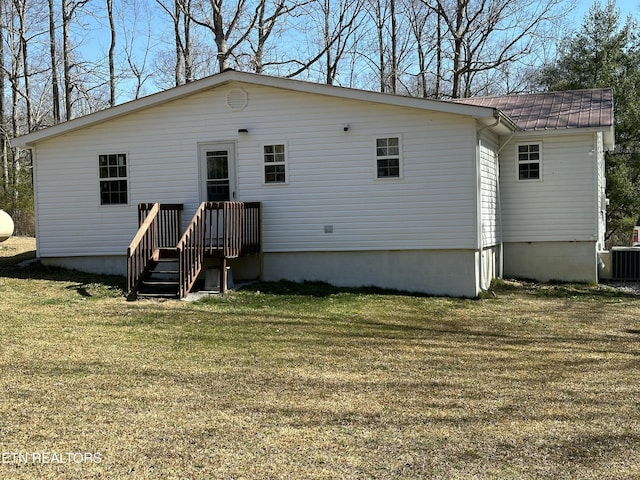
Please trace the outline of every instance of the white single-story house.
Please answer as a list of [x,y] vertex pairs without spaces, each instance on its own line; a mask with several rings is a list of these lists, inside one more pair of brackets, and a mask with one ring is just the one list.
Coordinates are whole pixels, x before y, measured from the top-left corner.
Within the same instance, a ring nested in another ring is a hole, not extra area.
[[183,210],[181,230],[189,229],[204,201],[259,204],[260,254],[229,261],[235,278],[258,276],[265,280],[324,281],[339,286],[375,286],[440,295],[474,297],[489,286],[492,279],[503,276],[595,282],[598,278],[598,252],[604,248],[605,208],[604,151],[613,147],[613,110],[611,89],[442,101],[377,93],[234,71],[226,72],[16,138],[12,145],[32,150],[36,213],[37,255],[43,263],[96,273],[126,274],[128,249],[145,216],[138,217],[139,204],[179,204]]

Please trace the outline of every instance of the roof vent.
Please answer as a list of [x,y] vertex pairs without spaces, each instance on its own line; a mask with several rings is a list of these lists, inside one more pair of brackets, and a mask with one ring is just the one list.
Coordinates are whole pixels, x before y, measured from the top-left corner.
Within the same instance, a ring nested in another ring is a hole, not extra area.
[[237,88],[228,92],[226,99],[228,108],[233,111],[242,111],[247,106],[248,100],[248,95],[246,91],[241,88]]

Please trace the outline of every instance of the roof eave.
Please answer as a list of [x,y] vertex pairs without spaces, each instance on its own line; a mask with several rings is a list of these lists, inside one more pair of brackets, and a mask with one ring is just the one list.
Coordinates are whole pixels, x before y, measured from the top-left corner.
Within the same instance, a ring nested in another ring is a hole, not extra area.
[[225,72],[138,99],[18,137],[13,139],[12,144],[17,147],[32,147],[39,142],[149,108],[194,94],[231,82],[240,82],[254,85],[271,87],[348,99],[359,100],[388,105],[421,109],[480,118],[495,116],[495,108],[477,106],[434,100],[347,88],[270,76],[230,70]]
[[482,129],[488,129],[493,131],[500,136],[513,134],[513,133],[521,130],[510,117],[500,110],[496,108],[490,108],[493,112],[492,117],[477,118],[483,125]]
[[62,135],[126,115],[187,96],[219,85],[228,82],[228,79],[217,76],[212,76],[197,82],[193,82],[163,91],[80,117],[27,134],[12,139],[12,145],[18,147],[26,147],[33,146],[40,141]]
[[543,136],[548,136],[571,135],[578,134],[603,133],[605,148],[606,149],[611,145],[613,145],[614,133],[614,126],[603,126],[601,127],[586,127],[564,128],[520,130],[518,136],[526,137]]

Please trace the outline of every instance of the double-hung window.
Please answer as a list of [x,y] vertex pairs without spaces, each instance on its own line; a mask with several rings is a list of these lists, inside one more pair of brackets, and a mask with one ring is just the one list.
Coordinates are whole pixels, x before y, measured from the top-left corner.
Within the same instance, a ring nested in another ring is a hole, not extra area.
[[127,167],[127,155],[123,153],[117,154],[109,154],[99,155],[99,175],[100,201],[101,205],[113,205],[128,204]]
[[392,137],[376,138],[376,178],[380,179],[393,178],[399,178],[401,175],[401,150],[400,137],[396,136]]
[[541,162],[542,160],[541,143],[533,143],[531,144],[521,144],[517,145],[517,157],[518,179],[521,180],[541,180]]
[[286,149],[284,144],[275,144],[271,145],[263,145],[264,171],[264,180],[266,184],[279,184],[286,183]]

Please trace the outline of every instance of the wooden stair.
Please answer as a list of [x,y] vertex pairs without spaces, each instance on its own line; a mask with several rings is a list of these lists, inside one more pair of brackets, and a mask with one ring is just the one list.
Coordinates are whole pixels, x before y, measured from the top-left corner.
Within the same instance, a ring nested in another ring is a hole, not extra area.
[[177,250],[170,248],[163,248],[159,250],[159,258],[151,262],[150,268],[144,277],[140,285],[137,295],[140,298],[179,298],[179,291],[180,287],[179,276],[179,260]]
[[261,204],[257,202],[246,202],[226,201],[222,202],[202,202],[186,229],[182,231],[182,204],[141,203],[138,207],[138,218],[139,228],[127,250],[127,296],[131,300],[138,298],[184,298],[194,287],[202,270],[205,258],[214,258],[220,260],[221,294],[226,290],[226,263],[228,259],[254,254],[261,255]]

